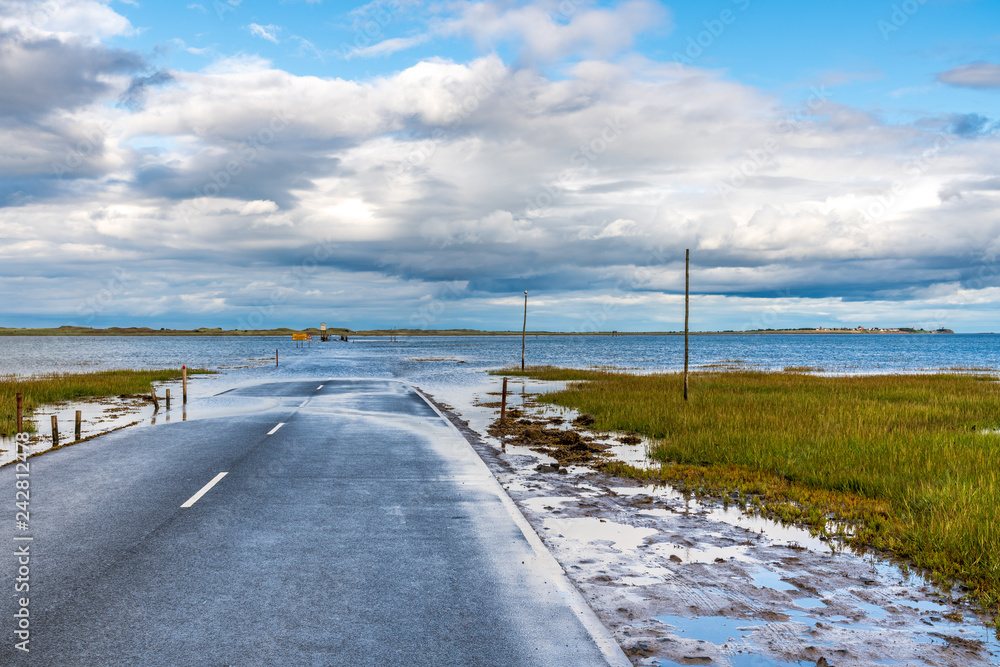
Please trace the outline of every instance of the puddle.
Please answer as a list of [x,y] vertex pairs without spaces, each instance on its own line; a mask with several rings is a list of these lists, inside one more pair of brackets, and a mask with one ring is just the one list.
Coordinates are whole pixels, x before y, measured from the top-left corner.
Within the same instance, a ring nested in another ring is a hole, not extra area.
[[655,529],[649,528],[639,528],[592,517],[579,517],[581,518],[546,519],[544,523],[545,529],[567,539],[583,542],[607,541],[612,543],[613,548],[620,551],[627,551],[636,549],[648,537],[659,532]]
[[665,542],[661,542],[651,546],[649,550],[670,561],[672,555],[683,563],[692,564],[712,564],[721,559],[725,561],[735,560],[745,562],[752,560],[747,555],[748,545],[737,545],[726,547],[720,547],[704,544],[698,544],[692,547]]
[[782,574],[771,571],[763,568],[758,570],[752,575],[751,580],[754,585],[759,588],[768,588],[778,591],[787,591],[798,590],[797,586],[781,580]]
[[821,600],[812,598],[799,598],[792,601],[799,607],[806,609],[826,608],[827,605]]

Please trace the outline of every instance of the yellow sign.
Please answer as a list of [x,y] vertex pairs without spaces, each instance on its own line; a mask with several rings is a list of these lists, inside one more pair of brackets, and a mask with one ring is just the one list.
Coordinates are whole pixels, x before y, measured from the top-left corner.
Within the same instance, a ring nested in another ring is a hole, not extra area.
[[307,340],[307,334],[305,333],[294,333],[293,332],[292,337],[294,341],[303,341]]

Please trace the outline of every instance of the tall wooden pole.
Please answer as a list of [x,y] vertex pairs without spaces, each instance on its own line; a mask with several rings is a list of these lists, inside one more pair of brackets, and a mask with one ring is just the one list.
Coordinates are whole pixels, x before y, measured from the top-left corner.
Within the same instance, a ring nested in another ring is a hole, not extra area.
[[529,291],[525,290],[524,293],[524,316],[522,334],[522,355],[521,366],[522,372],[525,368],[525,347],[526,325],[527,297]]
[[690,256],[690,250],[686,249],[685,274],[685,298],[684,321],[685,332],[684,335],[684,400],[688,401],[689,377],[689,310]]
[[19,434],[23,432],[23,395],[19,391],[16,395],[16,423],[17,433]]

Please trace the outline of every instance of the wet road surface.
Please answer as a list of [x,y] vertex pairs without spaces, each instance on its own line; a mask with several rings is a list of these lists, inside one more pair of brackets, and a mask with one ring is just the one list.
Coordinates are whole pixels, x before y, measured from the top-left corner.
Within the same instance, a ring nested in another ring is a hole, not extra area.
[[[277,407],[256,413],[125,430],[30,459],[31,529],[14,535],[33,539],[10,543],[1,570],[4,590],[2,664],[75,665],[591,665],[629,664],[532,533],[524,534],[526,524],[466,441],[406,384],[389,380],[319,380],[260,383],[226,392],[229,399],[278,398]],[[30,654],[14,649],[16,597],[30,598]],[[16,550],[30,544],[30,593],[15,593]],[[7,466],[0,477],[10,490],[10,520],[14,520],[14,467]]]

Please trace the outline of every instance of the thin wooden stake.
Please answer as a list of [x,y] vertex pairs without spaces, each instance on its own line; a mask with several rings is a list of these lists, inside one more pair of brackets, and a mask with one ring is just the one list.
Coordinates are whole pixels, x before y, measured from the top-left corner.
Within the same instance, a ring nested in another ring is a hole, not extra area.
[[507,389],[508,379],[509,378],[505,377],[503,378],[502,393],[501,408],[500,417],[500,421],[503,422],[505,418]]
[[165,401],[166,403],[166,409],[169,410],[170,408],[171,396],[171,392],[169,388],[167,388],[166,391]]
[[522,355],[521,366],[522,372],[525,368],[525,347],[526,325],[526,321],[527,299],[528,292],[526,289],[524,292],[524,317],[522,333]]
[[186,364],[182,368],[182,374],[183,378],[182,383],[182,404],[186,406],[187,400],[187,375]]
[[688,401],[689,379],[689,292],[690,272],[689,268],[690,256],[690,250],[686,249],[685,277],[685,312],[684,319],[685,323],[684,346],[684,400]]
[[52,446],[57,447],[59,442],[58,425],[57,416],[52,414],[51,418],[52,436]]
[[151,398],[154,405],[154,413],[159,411],[159,405],[158,398],[155,392],[155,388],[151,390]]
[[276,368],[279,364],[279,353],[277,348],[276,351],[275,358],[276,364]]
[[17,433],[23,433],[23,397],[22,393],[16,393],[16,423]]
[[78,410],[75,413],[75,440],[80,440],[81,436],[82,424],[82,411]]

